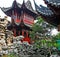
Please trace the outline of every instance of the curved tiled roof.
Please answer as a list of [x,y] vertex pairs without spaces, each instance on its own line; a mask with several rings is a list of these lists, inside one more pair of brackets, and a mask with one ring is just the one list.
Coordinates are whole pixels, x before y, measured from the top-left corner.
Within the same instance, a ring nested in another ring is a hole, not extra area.
[[39,7],[34,1],[35,7],[37,12],[39,12],[39,14],[47,16],[51,16],[55,14],[47,7],[45,7],[41,5]]
[[11,7],[5,8],[4,7],[0,9],[4,12],[5,12],[11,9]]
[[[2,11],[5,12],[15,7],[15,5],[19,7],[20,9],[22,6],[22,5],[18,3],[15,1],[14,1],[11,7],[5,8],[4,7],[0,9],[4,10]],[[29,0],[25,3],[25,7],[33,12],[35,12],[35,11],[32,7],[31,2]]]
[[40,13],[44,15],[49,16],[53,15],[53,12],[47,7],[43,7],[45,6],[40,5],[39,10]]
[[16,7],[16,6],[20,8],[21,8],[21,4],[20,4],[15,1],[14,1],[11,7],[6,8],[2,7],[4,8],[1,8],[3,12],[6,12]]
[[32,11],[34,11],[34,8],[33,10],[32,5],[30,1],[31,0],[28,0],[25,4],[26,7]]
[[51,4],[51,5],[56,7],[60,7],[60,0],[44,0],[46,3]]
[[17,11],[21,11],[23,6],[24,7],[27,8],[25,9],[31,12],[35,15],[37,16],[38,14],[37,13],[33,8],[31,4],[30,0],[29,0],[25,3],[23,0],[23,4],[20,4],[15,1],[13,3],[11,7],[5,8],[1,8],[4,13],[9,16],[10,16],[9,13],[11,11],[15,9],[13,8],[18,8]]
[[[52,13],[52,9],[51,11],[50,8],[42,6],[42,5],[39,6],[35,3],[34,2],[36,10],[44,20],[53,25],[56,26],[60,23],[59,22],[58,16],[55,15],[53,11]],[[57,21],[57,19],[58,19],[58,20]]]

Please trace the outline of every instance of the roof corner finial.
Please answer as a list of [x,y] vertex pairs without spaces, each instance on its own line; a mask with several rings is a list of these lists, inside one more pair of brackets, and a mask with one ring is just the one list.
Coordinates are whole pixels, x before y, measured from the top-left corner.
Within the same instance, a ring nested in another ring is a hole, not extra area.
[[29,1],[31,0],[27,0]]
[[17,1],[15,0],[14,0],[15,2]]
[[13,0],[15,1],[17,0]]
[[25,5],[25,0],[23,0],[22,6],[23,5]]
[[23,3],[25,3],[25,0],[23,0]]
[[36,5],[36,4],[35,0],[33,0],[34,4]]
[[30,0],[27,1],[32,2]]
[[24,7],[25,5],[25,0],[23,0],[22,6],[20,7]]
[[35,3],[35,0],[32,1]]

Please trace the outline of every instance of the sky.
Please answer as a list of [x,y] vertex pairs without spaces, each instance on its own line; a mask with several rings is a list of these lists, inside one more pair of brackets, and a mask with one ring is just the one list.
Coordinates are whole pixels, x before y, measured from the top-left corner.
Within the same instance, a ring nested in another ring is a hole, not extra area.
[[[0,7],[7,7],[11,6],[14,0],[0,0]],[[42,0],[35,0],[38,5],[41,4],[45,6],[44,1]],[[23,1],[24,0],[16,0],[17,2],[22,3]],[[33,1],[34,0],[30,0],[32,5],[34,6]],[[25,0],[26,3],[27,0]]]
[[[14,0],[0,0],[0,7],[8,7],[12,6],[12,4]],[[46,5],[43,0],[35,0],[35,1],[37,5],[41,5],[46,6]],[[6,16],[1,10],[0,8],[0,15],[3,19],[4,16]],[[52,31],[53,35],[58,33],[59,32],[55,29]],[[35,7],[33,1],[34,0],[30,0],[33,8],[35,9]],[[15,0],[19,3],[22,4],[23,0]],[[9,16],[8,18],[10,20],[11,20]],[[26,2],[27,0],[24,1]]]

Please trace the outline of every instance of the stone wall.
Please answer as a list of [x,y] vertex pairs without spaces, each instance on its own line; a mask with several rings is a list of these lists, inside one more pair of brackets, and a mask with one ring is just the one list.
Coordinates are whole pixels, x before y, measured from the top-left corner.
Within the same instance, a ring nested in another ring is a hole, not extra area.
[[8,22],[7,17],[3,17],[5,18],[0,18],[0,50],[2,50],[2,47],[7,45],[11,45],[12,43],[13,34],[12,36],[13,33],[11,31],[7,30],[7,25],[9,21]]

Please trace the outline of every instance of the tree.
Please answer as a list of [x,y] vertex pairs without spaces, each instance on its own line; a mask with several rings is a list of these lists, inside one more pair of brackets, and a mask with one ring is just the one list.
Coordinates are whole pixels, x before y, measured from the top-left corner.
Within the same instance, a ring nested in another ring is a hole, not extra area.
[[46,43],[45,38],[51,38],[51,34],[50,33],[52,28],[55,28],[53,26],[47,23],[40,17],[39,18],[38,16],[37,21],[32,27],[32,31],[30,33],[31,40],[32,38],[35,42],[36,44],[38,40],[39,43],[42,43],[38,45],[41,45],[43,43],[45,45],[44,43]]

